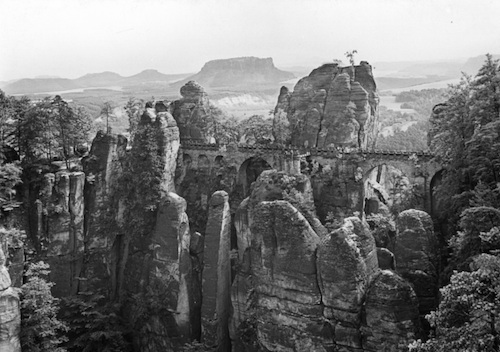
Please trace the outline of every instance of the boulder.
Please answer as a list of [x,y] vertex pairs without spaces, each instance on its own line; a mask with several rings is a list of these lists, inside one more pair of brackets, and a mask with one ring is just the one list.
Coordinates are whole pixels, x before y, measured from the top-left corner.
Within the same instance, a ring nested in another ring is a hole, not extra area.
[[381,351],[394,352],[405,351],[411,340],[418,338],[420,331],[418,305],[418,300],[410,284],[394,272],[387,270],[383,270],[375,276],[367,291],[364,304],[362,316],[363,325],[361,329],[362,333],[363,351],[377,352]]

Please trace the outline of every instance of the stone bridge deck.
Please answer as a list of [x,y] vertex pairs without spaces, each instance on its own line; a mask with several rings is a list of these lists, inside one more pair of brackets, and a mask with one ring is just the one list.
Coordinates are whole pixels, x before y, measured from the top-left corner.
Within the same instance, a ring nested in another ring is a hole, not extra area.
[[368,150],[353,148],[315,148],[317,147],[302,148],[291,146],[263,145],[250,145],[236,144],[232,145],[214,144],[181,140],[181,149],[186,150],[211,151],[218,151],[222,153],[226,153],[228,149],[242,153],[249,154],[256,153],[263,154],[267,153],[271,154],[280,153],[287,155],[293,154],[304,155],[319,156],[327,158],[337,158],[342,155],[357,155],[373,157],[388,157],[395,158],[399,157],[407,159],[413,155],[421,159],[429,160],[433,157],[432,153],[421,151],[376,150]]
[[[255,173],[252,169],[252,163],[257,162],[263,163],[270,168],[293,173],[305,172],[310,174],[317,197],[325,197],[327,192],[331,193],[332,202],[336,199],[345,199],[340,207],[362,210],[364,199],[370,196],[370,191],[366,189],[368,180],[378,181],[382,178],[388,178],[387,174],[395,170],[398,175],[406,176],[410,184],[417,187],[422,195],[422,208],[428,211],[432,212],[432,182],[434,177],[442,167],[434,161],[431,153],[420,151],[366,150],[351,148],[302,148],[291,146],[230,144],[226,145],[205,143],[191,140],[181,140],[181,152],[186,163],[192,169],[209,170],[222,165],[232,168],[236,174],[236,182],[247,192]],[[394,186],[399,180],[393,179],[385,182]]]

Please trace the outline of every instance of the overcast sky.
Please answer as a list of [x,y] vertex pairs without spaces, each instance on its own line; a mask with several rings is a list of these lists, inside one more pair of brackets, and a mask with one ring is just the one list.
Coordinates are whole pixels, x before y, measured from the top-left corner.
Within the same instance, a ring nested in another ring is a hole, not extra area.
[[443,60],[500,53],[500,0],[244,0],[0,0],[0,81],[43,75],[54,75],[72,79],[91,72],[113,71],[125,76],[135,74],[145,69],[156,69],[164,73],[197,72],[205,62],[214,59],[245,56],[272,57],[277,67],[284,67],[294,65],[317,65],[334,58],[345,60],[344,52],[355,49],[359,52],[355,59],[370,61]]

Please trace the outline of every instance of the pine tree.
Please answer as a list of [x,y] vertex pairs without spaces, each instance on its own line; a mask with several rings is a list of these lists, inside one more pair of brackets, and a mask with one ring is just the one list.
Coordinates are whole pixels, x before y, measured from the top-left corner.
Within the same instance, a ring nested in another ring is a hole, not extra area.
[[67,327],[64,322],[60,321],[57,317],[59,309],[59,300],[51,295],[51,287],[55,284],[44,279],[50,272],[48,264],[41,261],[29,265],[25,273],[26,281],[21,287],[21,331],[20,338],[23,352],[65,352],[66,350],[60,346],[66,339],[65,334]]

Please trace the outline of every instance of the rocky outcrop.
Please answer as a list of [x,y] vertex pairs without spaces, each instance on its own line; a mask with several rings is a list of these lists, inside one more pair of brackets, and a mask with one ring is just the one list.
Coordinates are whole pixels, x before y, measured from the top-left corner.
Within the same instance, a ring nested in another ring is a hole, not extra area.
[[231,265],[230,260],[231,238],[231,215],[229,211],[228,194],[224,191],[218,191],[213,194],[209,203],[209,214],[205,237],[205,248],[204,252],[211,255],[205,256],[203,272],[203,302],[201,311],[203,324],[203,341],[209,346],[217,345],[217,351],[222,352],[226,352],[230,351],[230,346],[228,325],[229,321],[230,311]]
[[7,268],[5,267],[6,259],[1,248],[0,249],[0,351],[5,352],[21,352],[21,346],[19,337],[21,320],[20,307],[18,291],[11,286],[11,280]]
[[377,133],[378,105],[379,99],[371,67],[368,63],[364,61],[354,68],[354,75],[351,67],[340,67],[336,64],[326,64],[312,71],[309,76],[302,78],[296,85],[291,94],[282,89],[275,112],[275,126],[281,126],[284,115],[288,119],[292,144],[298,146],[319,147],[324,148],[330,146],[350,146],[365,148],[370,148],[374,146]]
[[322,297],[322,302],[324,306],[324,316],[331,321],[334,328],[334,337],[336,344],[351,349],[362,348],[360,331],[361,311],[368,284],[378,269],[378,264],[375,243],[366,224],[357,218],[353,217],[345,220],[340,228],[325,237],[318,251],[318,267]]
[[[315,227],[315,208],[306,205],[312,196],[309,183],[299,175],[291,175],[273,170],[267,170],[262,173],[254,184],[250,197],[242,202],[235,215],[238,249],[238,269],[231,288],[231,297],[233,312],[230,323],[230,331],[233,351],[333,351],[374,351],[373,346],[378,342],[389,345],[389,350],[395,351],[418,333],[418,314],[416,297],[410,284],[392,272],[381,276],[379,266],[375,241],[366,222],[356,217],[346,218],[338,229],[328,234],[322,227]],[[369,298],[370,306],[365,306]]]
[[313,192],[309,178],[305,175],[301,174],[290,174],[285,172],[272,169],[263,171],[254,183],[254,187],[249,202],[250,209],[254,208],[258,203],[264,201],[283,200],[287,200],[303,214],[317,234],[321,236],[326,235],[327,231],[317,217],[314,203]]
[[419,337],[420,326],[418,318],[418,301],[414,292],[410,284],[395,273],[388,270],[383,270],[376,276],[368,289],[365,299],[363,310],[363,325],[361,330],[363,338],[363,351],[378,352],[378,351],[397,352],[406,350],[409,343],[414,339]]
[[191,237],[188,218],[185,212],[186,208],[186,201],[174,193],[169,193],[161,202],[158,209],[155,229],[151,244],[153,251],[153,259],[151,271],[158,279],[166,283],[166,287],[168,294],[168,300],[164,303],[168,309],[177,312],[174,316],[180,341],[188,341],[191,337],[191,312],[195,303],[191,284],[193,271],[190,256]]
[[[154,108],[147,108],[141,118],[140,129],[142,125],[152,125],[156,132],[156,141],[158,150],[160,157],[160,162],[163,166],[161,173],[160,190],[165,194],[169,192],[175,191],[175,183],[174,183],[178,152],[180,147],[180,129],[177,125],[176,121],[172,115],[167,111],[168,107],[163,104],[157,103]],[[150,143],[150,141],[139,140],[138,143]]]
[[254,277],[254,291],[252,299],[255,305],[251,315],[257,318],[256,327],[259,343],[270,351],[279,349],[297,351],[301,350],[322,351],[324,346],[332,343],[322,336],[323,324],[322,320],[321,293],[317,280],[316,267],[316,252],[320,239],[304,216],[288,202],[278,200],[261,202],[255,209],[252,227],[251,270]]
[[194,140],[206,142],[208,137],[207,132],[208,128],[208,124],[212,122],[209,101],[206,93],[203,87],[196,82],[191,80],[181,87],[180,91],[182,98],[173,102],[171,108],[172,114],[176,122],[179,129],[180,138],[186,140]]
[[276,143],[285,143],[289,140],[290,136],[289,121],[288,122],[287,112],[291,95],[287,87],[283,86],[280,91],[278,98],[277,104],[274,110],[273,119],[273,126],[272,131],[274,139]]
[[50,280],[56,283],[53,289],[54,296],[64,296],[78,292],[80,274],[82,269],[84,245],[84,196],[85,174],[81,172],[70,172],[66,170],[62,170],[55,173],[45,173],[37,180],[30,183],[30,191],[28,197],[30,220],[30,234],[39,248],[47,257],[47,261],[51,267]]
[[437,263],[437,239],[433,230],[433,223],[431,217],[425,212],[418,210],[410,209],[400,213],[396,221],[397,231],[396,243],[394,252],[396,263],[397,272],[412,284],[414,288],[420,304],[419,308],[422,315],[428,314],[437,304],[438,280]]
[[243,88],[247,87],[253,89],[257,86],[273,86],[287,80],[294,78],[292,73],[279,70],[274,65],[272,58],[242,57],[237,58],[223,59],[209,61],[203,67],[200,72],[188,78],[187,80],[194,80],[208,88]]

